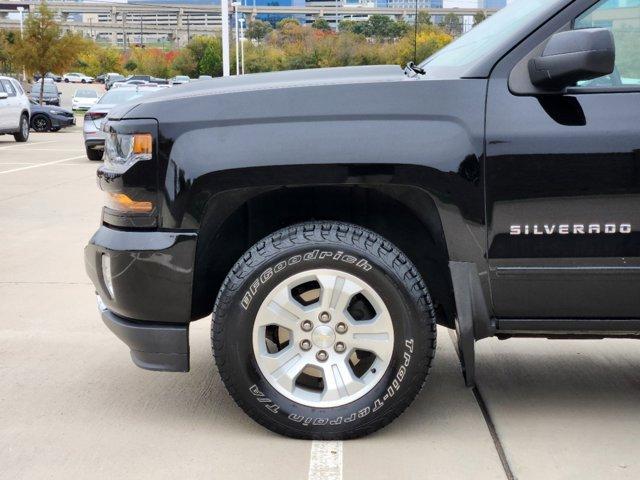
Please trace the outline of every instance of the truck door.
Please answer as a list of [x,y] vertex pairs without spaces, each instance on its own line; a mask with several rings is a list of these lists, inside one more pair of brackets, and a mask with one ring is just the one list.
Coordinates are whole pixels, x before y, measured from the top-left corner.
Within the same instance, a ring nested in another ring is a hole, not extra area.
[[[486,164],[488,247],[493,308],[496,317],[517,318],[566,318],[599,319],[640,317],[640,53],[640,0],[577,0],[515,48],[494,68],[488,90],[486,130]],[[542,95],[517,91],[528,75],[528,59],[543,46],[551,35],[559,31],[603,26],[613,33],[616,49],[615,71],[610,75],[578,83],[564,94]]]

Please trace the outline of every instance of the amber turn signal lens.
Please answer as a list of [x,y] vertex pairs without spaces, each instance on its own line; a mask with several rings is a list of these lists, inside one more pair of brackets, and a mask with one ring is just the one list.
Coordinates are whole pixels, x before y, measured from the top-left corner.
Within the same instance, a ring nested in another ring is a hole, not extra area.
[[146,201],[135,201],[125,194],[119,193],[107,192],[107,207],[117,211],[133,213],[148,213],[153,210],[153,206],[152,202]]
[[133,141],[132,154],[145,154],[152,155],[152,138],[151,134],[135,134],[133,137]]

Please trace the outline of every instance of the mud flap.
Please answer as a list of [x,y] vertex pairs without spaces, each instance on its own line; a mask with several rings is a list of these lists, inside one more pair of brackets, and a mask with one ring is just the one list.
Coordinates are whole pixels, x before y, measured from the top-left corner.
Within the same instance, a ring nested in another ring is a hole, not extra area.
[[468,262],[449,262],[454,292],[457,314],[455,325],[455,330],[449,330],[460,360],[464,379],[466,387],[473,387],[475,383],[475,343],[476,339],[484,338],[490,335],[490,321],[476,265]]

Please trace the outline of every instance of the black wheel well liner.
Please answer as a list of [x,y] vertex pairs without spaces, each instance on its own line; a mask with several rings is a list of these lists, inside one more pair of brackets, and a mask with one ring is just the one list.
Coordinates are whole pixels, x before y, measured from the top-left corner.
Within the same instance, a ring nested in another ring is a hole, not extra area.
[[414,186],[386,185],[322,185],[293,187],[260,187],[224,191],[210,198],[201,219],[196,252],[191,313],[192,319],[201,318],[211,313],[217,293],[231,267],[255,242],[281,228],[309,220],[344,221],[365,227],[389,239],[406,254],[417,267],[428,286],[438,313],[438,323],[450,327],[454,327],[455,303],[448,263],[449,259],[443,230],[438,210],[431,196],[423,190]]

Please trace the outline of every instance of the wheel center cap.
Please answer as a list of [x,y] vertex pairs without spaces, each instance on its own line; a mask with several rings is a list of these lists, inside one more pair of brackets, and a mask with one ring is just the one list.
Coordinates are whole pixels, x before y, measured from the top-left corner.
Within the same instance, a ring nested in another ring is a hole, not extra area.
[[315,328],[312,333],[312,340],[315,346],[319,348],[328,348],[332,346],[335,341],[335,334],[332,328],[326,325],[322,325]]

